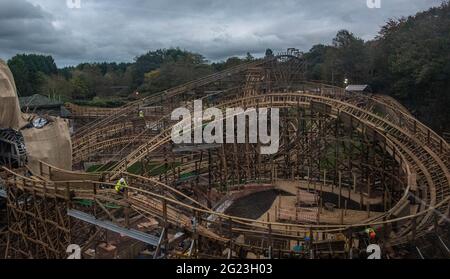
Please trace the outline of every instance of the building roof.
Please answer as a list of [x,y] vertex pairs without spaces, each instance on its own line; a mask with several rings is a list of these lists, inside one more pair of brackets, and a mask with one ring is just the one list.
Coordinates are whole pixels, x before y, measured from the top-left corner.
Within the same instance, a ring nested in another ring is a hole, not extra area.
[[370,92],[371,90],[370,86],[368,85],[348,85],[345,90],[347,91],[358,92]]
[[66,107],[62,106],[61,107],[61,112],[60,116],[63,118],[68,118],[72,116],[72,114]]
[[57,100],[51,99],[46,96],[45,96],[38,94],[33,94],[35,95],[24,97],[20,97],[19,99],[20,105],[22,109],[27,107],[31,109],[38,108],[54,108],[62,106],[63,104],[62,102]]

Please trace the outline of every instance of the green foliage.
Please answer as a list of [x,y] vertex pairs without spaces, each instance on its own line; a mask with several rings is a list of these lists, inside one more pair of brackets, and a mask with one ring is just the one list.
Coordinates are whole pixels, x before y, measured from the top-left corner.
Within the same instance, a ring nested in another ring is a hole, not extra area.
[[52,57],[37,55],[18,55],[9,60],[8,63],[14,75],[19,92],[22,96],[38,93],[44,95],[57,97],[62,100],[90,106],[109,107],[122,106],[133,92],[138,91],[146,95],[161,91],[201,77],[254,59],[249,52],[245,59],[233,57],[224,62],[208,64],[202,55],[175,48],[152,51],[136,58],[134,63],[84,63],[74,66],[57,69]]
[[127,169],[127,172],[134,174],[140,175],[144,173],[144,169],[145,170],[149,171],[148,175],[153,176],[158,176],[167,172],[174,168],[178,167],[181,163],[174,163],[166,165],[156,162],[150,162],[145,165],[141,162],[139,162],[132,165],[132,166]]
[[77,100],[73,101],[75,104],[83,106],[99,107],[106,108],[113,108],[120,107],[126,104],[126,103],[127,102],[122,99],[115,97],[109,98],[105,98],[95,97],[91,100]]
[[420,119],[433,127],[436,131],[450,131],[449,110],[450,100],[450,7],[448,2],[440,6],[407,18],[402,18],[398,20],[390,20],[382,29],[377,39],[380,50],[377,54],[377,61],[382,70],[377,71],[375,77],[378,89],[390,94],[399,99],[408,106],[414,109],[415,113]]
[[160,69],[147,73],[143,84],[138,90],[149,93],[155,93],[187,82],[207,75],[213,73],[211,69],[208,65],[204,65],[194,64],[192,62],[188,62],[168,62],[163,64]]
[[266,48],[265,56],[268,57],[273,57],[274,55],[272,50],[268,48],[267,50]]
[[347,79],[352,83],[361,83],[366,82],[368,69],[368,63],[365,49],[365,45],[363,40],[354,36],[354,34],[346,30],[340,30],[333,40],[332,46],[316,45],[305,55],[309,65],[309,70],[307,75],[310,79],[327,81],[335,85],[344,86],[344,80]]
[[214,70],[217,71],[222,71],[227,69],[233,67],[237,66],[246,62],[246,61],[241,59],[238,57],[230,57],[224,62],[214,63],[211,65]]
[[[344,79],[348,79],[350,84],[369,84],[376,92],[392,95],[412,110],[423,121],[437,131],[450,131],[450,32],[450,6],[446,1],[440,6],[407,18],[391,19],[381,29],[375,40],[365,42],[347,30],[340,30],[330,45],[315,45],[305,55],[307,63],[307,78],[341,86],[344,86]],[[251,61],[255,58],[248,52],[245,58],[231,57],[224,61],[209,64],[202,55],[177,48],[150,51],[143,55],[136,57],[134,63],[84,63],[77,66],[57,69],[52,56],[18,54],[9,60],[8,64],[14,74],[19,94],[24,96],[36,93],[59,97],[66,101],[73,101],[79,104],[107,107],[121,106],[137,90],[143,95],[153,94],[212,73]],[[272,49],[267,49],[265,55],[271,58],[274,54]]]
[[323,79],[324,77],[324,64],[326,60],[326,57],[327,51],[330,47],[320,44],[312,47],[310,51],[307,53],[305,53],[305,58],[307,62],[308,65],[310,65],[309,69],[307,72],[307,79],[310,80],[315,80],[319,81]]
[[57,69],[56,64],[51,56],[47,56],[32,54],[20,54],[13,57],[8,61],[8,65],[10,68],[15,78],[18,92],[22,96],[29,96],[34,94],[38,92],[40,87],[43,83],[45,79],[44,76],[46,75],[57,74]]
[[376,92],[392,95],[414,111],[418,117],[437,131],[450,131],[450,77],[450,4],[446,2],[440,6],[407,18],[391,19],[381,29],[375,40],[366,42],[354,36],[351,32],[344,30],[339,31],[330,46],[318,45],[313,47],[305,56],[308,63],[307,78],[315,80],[321,80],[341,86],[346,77],[351,84],[370,84]]
[[73,87],[72,83],[61,74],[56,74],[58,75],[53,75],[49,76],[45,75],[42,76],[42,83],[38,91],[39,94],[47,96],[56,96],[60,97],[60,99],[64,101],[68,101],[72,100]]
[[201,55],[182,50],[178,48],[172,48],[170,49],[162,49],[154,51],[151,51],[144,55],[140,56],[135,59],[135,64],[133,70],[133,86],[138,87],[144,83],[145,79],[145,74],[160,68],[165,64],[183,64],[198,65],[204,63],[204,59]]
[[88,82],[87,82],[83,76],[77,76],[73,78],[72,78],[70,82],[73,89],[72,94],[72,98],[75,99],[88,99],[90,95],[90,90]]
[[255,58],[250,54],[252,53],[247,52],[246,57],[246,62],[250,62],[254,60]]

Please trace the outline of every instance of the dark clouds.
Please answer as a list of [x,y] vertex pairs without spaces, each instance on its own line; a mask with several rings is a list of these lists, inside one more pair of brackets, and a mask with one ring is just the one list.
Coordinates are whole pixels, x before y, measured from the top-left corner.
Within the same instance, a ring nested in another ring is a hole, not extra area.
[[211,60],[217,60],[233,55],[242,55],[249,51],[255,54],[262,54],[267,47],[278,50],[293,46],[307,51],[314,43],[329,43],[339,29],[348,29],[366,40],[374,37],[379,29],[388,18],[410,15],[439,4],[442,0],[382,0],[382,9],[369,9],[366,4],[366,0],[269,0],[229,0],[225,1],[203,0],[81,0],[81,9],[68,9],[65,0],[0,0],[0,58],[7,59],[17,53],[32,52],[53,55],[59,65],[74,64],[85,61],[131,61],[135,56],[152,49],[172,47],[179,47],[199,52]]
[[0,57],[6,59],[18,53],[24,53],[33,52],[45,54],[53,54],[61,58],[67,57],[74,59],[83,59],[83,48],[81,44],[71,42],[72,36],[70,30],[58,29],[55,24],[53,15],[39,6],[36,6],[22,0],[14,0],[12,1],[0,0]]

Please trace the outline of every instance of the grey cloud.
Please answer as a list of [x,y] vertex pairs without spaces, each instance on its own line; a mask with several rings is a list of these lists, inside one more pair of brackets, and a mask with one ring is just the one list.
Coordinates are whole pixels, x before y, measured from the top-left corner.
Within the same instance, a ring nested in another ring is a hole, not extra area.
[[9,19],[35,19],[44,17],[45,13],[40,7],[31,5],[24,1],[6,1],[2,0],[0,3],[0,17],[2,20]]
[[410,15],[438,4],[442,0],[382,0],[382,9],[369,9],[366,5],[366,0],[282,0],[278,1],[254,0],[230,0],[226,1],[208,0],[128,0],[81,0],[81,9],[69,9],[63,0],[0,0],[0,57],[7,58],[19,52],[35,52],[52,54],[59,65],[74,64],[85,61],[131,61],[135,56],[157,48],[179,47],[201,53],[211,60],[220,60],[232,55],[243,55],[248,51],[255,54],[263,54],[266,48],[281,50],[291,46],[306,50],[316,43],[329,43],[339,29],[348,29],[364,39],[371,39],[388,18]]
[[53,16],[37,5],[32,4],[22,0],[8,1],[0,0],[0,57],[4,58],[8,58],[18,53],[28,53],[30,52],[54,55],[58,57],[68,56],[77,59],[83,59],[83,46],[73,42],[70,31],[66,30],[59,30],[55,25]]

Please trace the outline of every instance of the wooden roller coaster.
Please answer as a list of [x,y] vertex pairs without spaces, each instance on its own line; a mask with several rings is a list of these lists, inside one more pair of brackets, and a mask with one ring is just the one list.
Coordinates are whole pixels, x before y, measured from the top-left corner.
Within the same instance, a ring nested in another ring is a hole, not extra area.
[[[383,257],[449,257],[450,161],[449,143],[412,116],[406,109],[391,97],[361,93],[350,93],[341,88],[304,80],[305,64],[302,54],[289,52],[238,66],[141,99],[118,109],[85,110],[75,106],[70,107],[78,116],[96,119],[76,132],[72,139],[74,171],[61,170],[41,161],[39,173],[32,173],[26,168],[14,169],[3,167],[1,172],[8,215],[4,244],[0,248],[6,258],[64,258],[69,244],[78,244],[84,253],[101,242],[108,242],[108,235],[116,233],[152,247],[152,258],[288,258],[354,257],[369,244],[375,242],[382,247]],[[279,152],[272,155],[260,154],[260,143],[240,143],[177,145],[172,142],[171,134],[176,121],[171,120],[171,111],[181,106],[193,111],[193,101],[202,99],[204,107],[214,107],[224,111],[228,108],[280,108],[280,133]],[[240,214],[230,214],[230,208],[242,198],[251,199],[255,193],[266,193],[264,189],[277,190],[277,199],[254,218],[251,201]],[[86,162],[101,164],[95,173],[86,173],[80,170]],[[128,183],[120,195],[113,189],[121,177]],[[369,227],[377,232],[377,239],[368,239],[363,233]],[[155,220],[158,225],[150,229],[142,224]],[[299,245],[309,249],[298,250]]]

